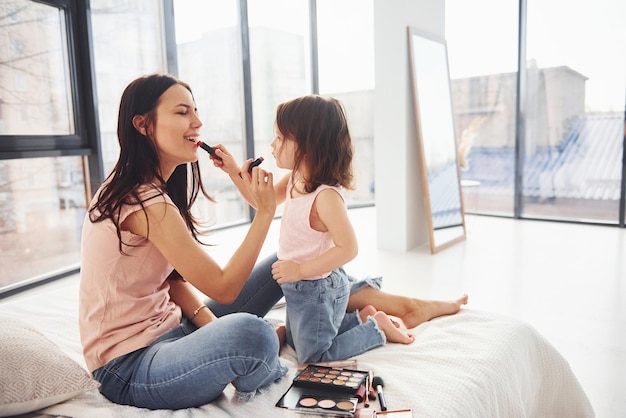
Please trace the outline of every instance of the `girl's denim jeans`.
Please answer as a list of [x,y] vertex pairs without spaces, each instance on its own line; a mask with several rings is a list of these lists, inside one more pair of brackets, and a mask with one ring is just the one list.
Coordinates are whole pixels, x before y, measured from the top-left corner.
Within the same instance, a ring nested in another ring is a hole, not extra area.
[[295,349],[299,363],[341,360],[347,359],[384,344],[385,337],[373,319],[369,318],[365,323],[361,323],[357,313],[346,313],[351,284],[349,278],[342,268],[332,271],[326,278],[286,283],[281,285],[286,300],[287,322],[287,343]]

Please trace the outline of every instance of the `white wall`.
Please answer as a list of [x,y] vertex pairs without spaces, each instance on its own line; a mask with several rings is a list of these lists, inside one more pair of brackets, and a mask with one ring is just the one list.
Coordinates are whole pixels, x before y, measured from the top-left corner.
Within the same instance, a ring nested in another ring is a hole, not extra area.
[[374,0],[375,73],[375,110],[374,125],[375,175],[378,249],[405,251],[428,243],[428,235],[423,198],[414,110],[409,60],[407,27],[410,26],[443,38],[445,34],[445,2],[441,0]]

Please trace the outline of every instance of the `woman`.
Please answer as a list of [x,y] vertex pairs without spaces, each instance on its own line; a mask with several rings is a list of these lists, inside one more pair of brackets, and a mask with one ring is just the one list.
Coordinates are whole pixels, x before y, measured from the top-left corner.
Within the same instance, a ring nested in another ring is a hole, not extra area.
[[101,392],[113,402],[155,409],[174,409],[198,406],[210,402],[221,394],[225,386],[231,382],[243,398],[250,398],[258,388],[271,384],[287,372],[278,359],[280,344],[273,326],[254,315],[239,312],[217,318],[197,295],[196,288],[215,301],[229,305],[239,293],[250,274],[261,249],[276,208],[272,174],[257,168],[241,177],[242,183],[254,200],[257,211],[246,237],[224,268],[209,256],[197,240],[198,228],[190,210],[199,191],[204,192],[198,170],[196,143],[201,125],[189,85],[167,75],[151,75],[134,80],[124,91],[120,104],[118,126],[120,157],[114,169],[97,192],[89,208],[83,227],[80,296],[80,330],[85,360],[94,377],[101,383]]

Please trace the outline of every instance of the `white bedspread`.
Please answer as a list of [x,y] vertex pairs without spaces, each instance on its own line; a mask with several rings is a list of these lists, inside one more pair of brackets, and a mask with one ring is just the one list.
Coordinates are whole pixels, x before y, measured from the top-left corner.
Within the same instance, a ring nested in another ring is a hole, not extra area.
[[[412,408],[414,417],[507,417],[594,417],[592,407],[567,362],[537,331],[525,322],[492,313],[464,309],[459,314],[438,318],[412,329],[417,341],[410,345],[390,344],[358,356],[358,369],[370,369],[385,381],[385,396],[390,409]],[[248,417],[261,418],[299,417],[303,415],[273,406],[288,388],[297,368],[293,351],[285,347],[281,353],[282,363],[290,369],[288,376],[246,404],[236,400],[233,388],[229,386],[219,400],[199,408],[174,411],[154,411],[112,404],[96,391],[87,392],[71,400],[42,410],[41,414],[81,418],[158,417]],[[77,322],[77,278],[71,277],[0,301],[0,315],[22,319],[34,325],[72,358],[83,365]],[[372,402],[372,407],[378,410],[378,402]]]

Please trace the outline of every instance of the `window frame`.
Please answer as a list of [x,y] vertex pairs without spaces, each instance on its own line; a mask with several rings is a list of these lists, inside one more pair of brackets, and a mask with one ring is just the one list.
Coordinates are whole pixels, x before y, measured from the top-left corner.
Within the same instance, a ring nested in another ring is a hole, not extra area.
[[[92,193],[91,184],[98,184],[104,180],[103,166],[100,149],[100,134],[97,115],[98,113],[92,45],[90,6],[90,0],[30,0],[32,1],[64,11],[67,48],[70,96],[75,133],[67,135],[0,135],[0,160],[12,160],[49,157],[82,156],[83,160],[86,203]],[[76,273],[80,271],[80,265],[69,265],[63,268],[48,272],[36,277],[18,282],[1,290],[0,299],[14,294]]]
[[95,89],[95,77],[91,47],[91,38],[90,9],[89,1],[71,0],[37,0],[36,2],[64,11],[67,42],[69,81],[71,91],[70,96],[75,133],[66,135],[0,135],[0,160],[46,157],[71,156],[89,156],[89,170],[93,177],[102,179],[102,165],[98,158],[99,152],[99,132],[97,118],[97,105]]

